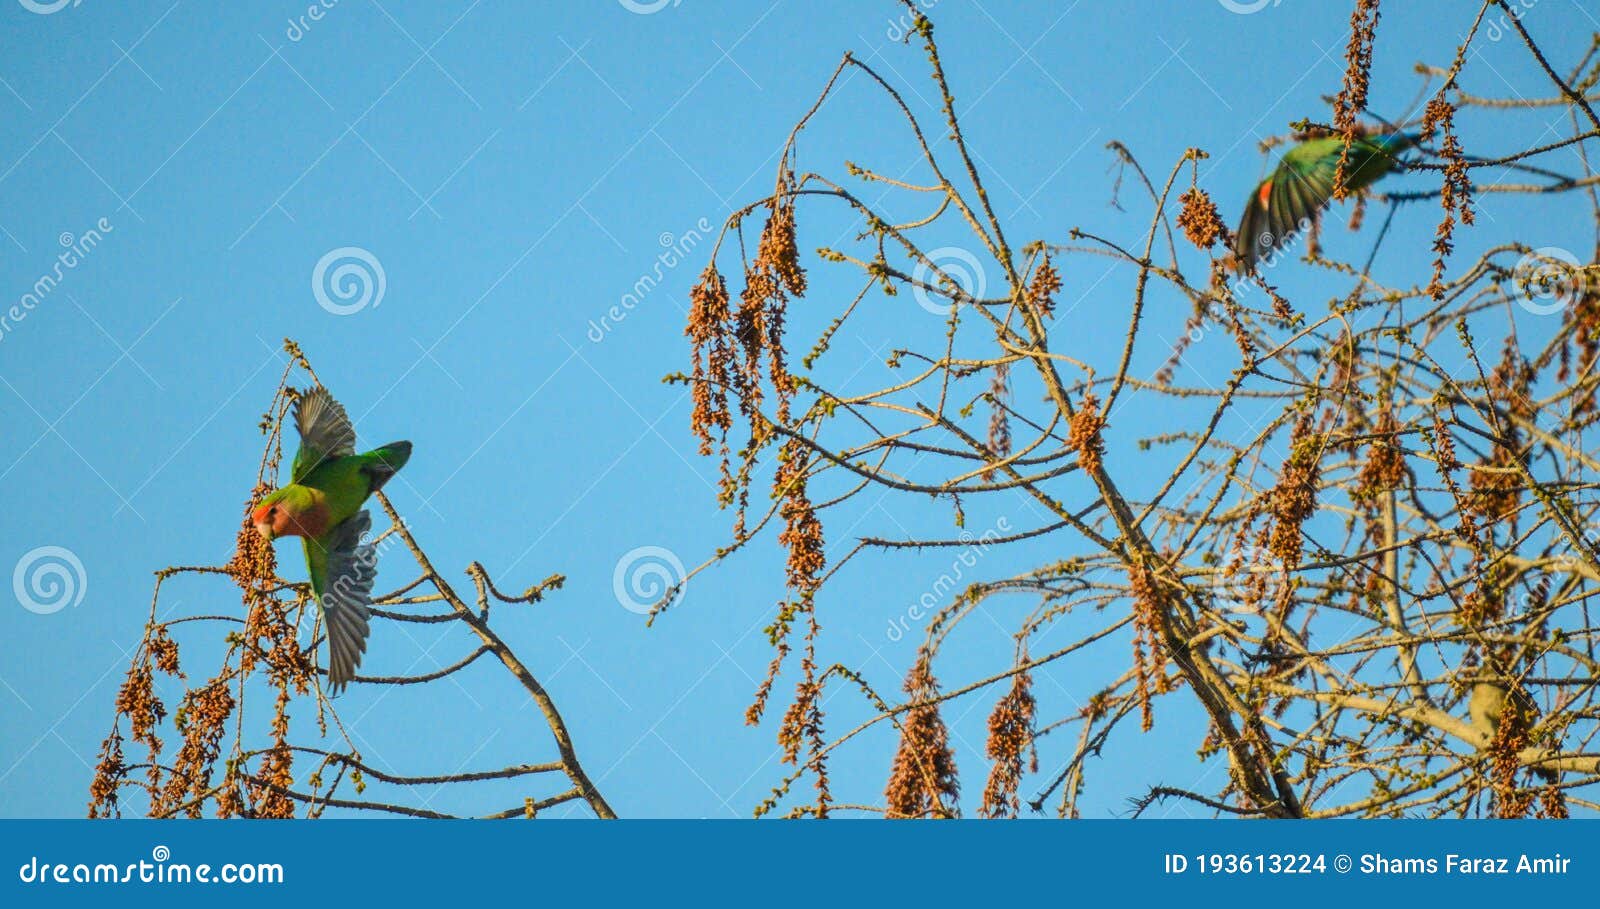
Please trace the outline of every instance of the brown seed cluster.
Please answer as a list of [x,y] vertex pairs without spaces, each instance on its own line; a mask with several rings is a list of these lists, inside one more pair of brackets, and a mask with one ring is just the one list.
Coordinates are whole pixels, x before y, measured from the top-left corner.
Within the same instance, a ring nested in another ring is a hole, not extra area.
[[1335,101],[1334,128],[1345,137],[1346,142],[1337,166],[1333,183],[1335,199],[1345,199],[1349,142],[1360,135],[1359,113],[1366,109],[1377,26],[1380,17],[1379,0],[1357,0],[1351,16],[1350,31],[1345,57],[1346,66],[1341,90]]
[[826,563],[822,524],[807,493],[807,474],[810,464],[804,444],[791,438],[780,448],[778,469],[773,489],[784,501],[780,510],[786,526],[779,536],[779,543],[787,548],[786,578],[789,588],[807,599],[815,592]]
[[823,688],[817,674],[815,645],[818,626],[811,612],[805,650],[801,663],[802,679],[797,685],[795,697],[786,711],[778,733],[778,741],[784,752],[784,762],[792,764],[798,763],[802,747],[809,753],[808,764],[811,770],[817,798],[810,810],[814,817],[827,818],[833,801],[826,762],[822,702]]
[[725,282],[713,263],[704,271],[690,293],[689,319],[686,333],[692,344],[692,405],[691,427],[699,441],[700,455],[711,455],[713,440],[720,440],[726,455],[726,434],[731,427],[731,414],[728,404],[733,358],[725,328],[730,319],[730,298]]
[[1536,815],[1542,819],[1569,819],[1570,815],[1564,795],[1564,791],[1558,786],[1552,784],[1539,789],[1539,809]]
[[221,677],[200,688],[186,692],[178,711],[178,724],[183,740],[166,783],[158,808],[162,813],[169,809],[181,809],[186,816],[197,819],[202,816],[205,798],[210,790],[213,771],[220,756],[222,739],[227,730],[227,723],[234,711],[235,703],[226,677]]
[[[744,516],[757,456],[787,430],[799,428],[790,408],[800,382],[789,370],[783,340],[788,303],[805,295],[808,280],[799,259],[794,202],[795,178],[784,164],[753,259],[744,267],[744,282],[736,308],[714,260],[702,274],[692,293],[687,333],[692,343],[692,427],[704,456],[716,453],[721,462],[721,503],[736,506],[735,536],[742,541],[745,534]],[[786,580],[790,592],[766,630],[775,654],[746,714],[746,723],[760,723],[773,687],[794,645],[790,636],[796,620],[805,619],[801,678],[777,732],[786,763],[800,763],[803,750],[811,753],[807,763],[814,773],[819,798],[812,812],[824,817],[831,801],[822,751],[822,685],[814,649],[818,627],[813,599],[826,565],[823,526],[806,488],[811,462],[806,444],[792,434],[779,447],[772,488],[784,526],[777,539],[787,551]],[[748,427],[748,438],[740,452],[741,466],[732,467],[728,437],[736,408]],[[769,391],[774,402],[771,419],[762,410]]]
[[157,627],[148,640],[148,646],[152,661],[159,670],[168,675],[181,676],[178,646],[170,637],[167,627],[163,625]]
[[1034,723],[1036,703],[1031,691],[1031,675],[1027,672],[1020,672],[1013,676],[1011,689],[999,700],[989,718],[986,755],[994,762],[986,784],[979,812],[981,816],[992,818],[1017,817],[1020,812],[1019,788],[1024,771],[1024,755],[1031,755],[1028,765],[1029,772],[1037,772],[1037,754],[1033,750]]
[[1314,514],[1320,479],[1320,468],[1323,446],[1323,435],[1312,430],[1310,418],[1306,417],[1300,420],[1290,438],[1291,452],[1281,467],[1277,483],[1270,494],[1270,509],[1274,519],[1269,546],[1271,554],[1290,570],[1299,565],[1303,549],[1302,525]]
[[90,788],[89,819],[121,818],[119,795],[120,788],[127,776],[127,766],[123,754],[121,729],[115,726],[112,732],[103,743]]
[[1085,393],[1079,407],[1070,420],[1067,444],[1078,453],[1080,465],[1087,471],[1094,473],[1100,471],[1103,465],[1104,444],[1102,433],[1107,424],[1099,409],[1099,401],[1092,390]]
[[1508,695],[1505,699],[1500,719],[1489,747],[1490,759],[1490,778],[1495,816],[1502,819],[1526,818],[1534,804],[1535,793],[1520,786],[1518,780],[1524,770],[1518,753],[1529,744],[1527,726],[1516,707],[1516,698]]
[[1051,317],[1055,307],[1054,295],[1063,287],[1061,277],[1048,255],[1045,255],[1033,276],[1027,290],[1027,302],[1044,318]]
[[1367,450],[1367,459],[1361,470],[1353,497],[1359,500],[1371,501],[1380,495],[1402,488],[1407,476],[1405,453],[1398,440],[1400,428],[1392,410],[1385,409],[1372,429],[1374,438]]
[[886,791],[886,817],[899,819],[922,818],[948,818],[958,816],[959,780],[953,752],[949,744],[948,733],[937,704],[932,702],[938,695],[938,687],[931,670],[931,655],[923,649],[905,680],[904,689],[914,706],[905,713],[901,726],[901,737],[893,761]]
[[1135,696],[1140,706],[1142,731],[1148,732],[1154,727],[1153,700],[1155,696],[1171,690],[1165,672],[1167,653],[1160,630],[1165,601],[1159,583],[1150,569],[1141,565],[1130,570],[1130,582],[1134,614],[1134,629],[1132,650],[1135,679]]
[[267,819],[292,819],[296,816],[294,800],[287,794],[293,783],[292,765],[294,756],[288,745],[280,740],[263,755],[255,774],[246,787],[252,807],[250,811],[252,817]]
[[[262,804],[247,804],[240,793],[241,768],[232,757],[224,764],[220,785],[216,779],[225,736],[238,708],[231,685],[264,659],[271,681],[279,687],[279,710],[274,722],[274,740],[286,756],[287,706],[289,688],[305,692],[314,674],[312,660],[298,646],[295,629],[276,597],[275,557],[271,545],[255,531],[247,516],[271,487],[262,482],[253,491],[237,534],[235,554],[221,570],[239,585],[247,616],[243,632],[230,640],[241,661],[238,670],[225,663],[217,675],[202,686],[184,691],[172,720],[182,740],[170,763],[163,762],[163,742],[157,731],[169,712],[155,690],[156,673],[184,681],[179,648],[165,624],[152,622],[118,694],[113,729],[101,748],[101,759],[90,788],[90,817],[120,816],[117,794],[127,775],[121,721],[127,719],[130,737],[147,748],[147,777],[142,786],[149,798],[149,815],[201,817],[208,800],[215,799],[218,816],[263,815]],[[265,805],[267,814],[293,815],[292,802],[275,795]],[[272,772],[281,781],[286,779],[288,762],[282,759]],[[189,569],[168,569],[160,574],[160,580]]]
[[1511,572],[1506,569],[1503,562],[1496,562],[1484,567],[1475,565],[1472,575],[1478,580],[1473,589],[1461,599],[1456,608],[1456,620],[1465,628],[1480,629],[1504,617],[1507,586],[1511,579]]
[[158,789],[161,779],[160,759],[163,743],[156,730],[167,715],[167,708],[154,691],[152,665],[146,660],[132,664],[116,698],[115,710],[118,717],[126,717],[130,724],[130,733],[133,741],[146,745],[148,756],[147,787],[153,796]]
[[1454,126],[1455,108],[1441,94],[1428,101],[1424,114],[1423,135],[1428,141],[1439,135],[1439,155],[1446,161],[1441,192],[1442,219],[1437,229],[1433,247],[1436,256],[1428,291],[1435,300],[1443,300],[1445,291],[1443,278],[1447,259],[1454,247],[1453,238],[1457,223],[1472,225],[1476,216],[1472,207],[1471,180],[1465,155]]
[[[1557,378],[1563,383],[1570,383],[1578,376],[1588,377],[1600,358],[1600,290],[1593,280],[1586,280],[1571,304],[1563,312],[1563,328],[1565,337],[1559,352],[1560,360]],[[1587,381],[1573,396],[1574,413],[1582,415],[1595,415],[1597,384]]]
[[1205,191],[1197,187],[1191,187],[1178,198],[1182,206],[1176,221],[1187,237],[1199,250],[1211,249],[1228,238],[1229,230],[1217,206]]
[[[1510,420],[1501,420],[1489,456],[1469,472],[1471,491],[1465,506],[1474,514],[1493,522],[1507,522],[1514,530],[1525,484],[1523,473],[1522,434]],[[1489,377],[1490,397],[1510,416],[1531,422],[1534,413],[1530,393],[1534,372],[1509,340],[1501,361]]]

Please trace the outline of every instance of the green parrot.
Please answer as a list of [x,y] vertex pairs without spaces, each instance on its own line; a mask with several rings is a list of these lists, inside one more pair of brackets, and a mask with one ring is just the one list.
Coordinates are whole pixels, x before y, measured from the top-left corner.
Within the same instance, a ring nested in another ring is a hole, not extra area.
[[[1250,268],[1314,221],[1330,203],[1334,193],[1334,182],[1345,140],[1341,135],[1306,140],[1285,153],[1275,171],[1256,188],[1249,198],[1237,232],[1234,251],[1243,266]],[[1355,138],[1350,144],[1344,183],[1347,192],[1359,192],[1385,176],[1405,167],[1397,155],[1418,143],[1416,134],[1397,133]]]
[[345,409],[321,385],[300,396],[295,405],[295,419],[301,442],[291,469],[290,483],[266,496],[251,515],[256,530],[269,541],[281,536],[301,536],[313,594],[322,611],[329,644],[328,676],[332,692],[337,694],[352,678],[365,650],[369,627],[371,592],[376,570],[376,550],[366,538],[371,528],[370,514],[360,506],[408,462],[412,447],[409,441],[393,442],[361,455],[354,452],[355,435]]

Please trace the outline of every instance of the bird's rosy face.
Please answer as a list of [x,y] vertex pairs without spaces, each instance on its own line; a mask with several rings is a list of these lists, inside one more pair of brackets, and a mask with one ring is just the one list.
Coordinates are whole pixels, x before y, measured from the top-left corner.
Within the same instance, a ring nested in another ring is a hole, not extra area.
[[262,504],[252,515],[252,522],[256,530],[268,541],[293,532],[292,522],[286,510],[278,504]]

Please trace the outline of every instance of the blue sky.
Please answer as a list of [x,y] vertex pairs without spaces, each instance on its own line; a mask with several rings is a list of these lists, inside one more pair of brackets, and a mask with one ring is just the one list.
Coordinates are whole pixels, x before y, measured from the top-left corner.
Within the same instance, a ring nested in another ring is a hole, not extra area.
[[[781,593],[782,554],[771,540],[691,582],[685,600],[651,630],[613,594],[613,569],[626,552],[658,545],[693,566],[726,541],[729,517],[714,508],[715,465],[695,456],[684,389],[659,382],[688,363],[682,318],[703,247],[601,331],[594,328],[675,245],[770,189],[776,151],[846,49],[875,64],[921,112],[930,98],[921,49],[896,42],[897,3],[685,0],[642,15],[618,3],[548,4],[343,0],[303,23],[308,1],[241,4],[89,2],[43,15],[0,3],[6,57],[0,62],[0,304],[14,304],[91,230],[99,241],[0,342],[0,564],[7,571],[41,546],[63,546],[81,563],[82,601],[47,616],[0,597],[0,815],[82,815],[93,755],[108,727],[116,684],[145,619],[154,569],[226,561],[261,448],[256,425],[282,368],[281,338],[295,337],[355,419],[364,442],[411,438],[416,453],[390,494],[438,565],[455,572],[477,559],[509,590],[561,572],[569,586],[536,609],[501,608],[502,631],[561,704],[588,769],[623,815],[743,817],[780,776],[771,727],[745,728],[741,714],[770,655],[761,631]],[[1201,174],[1229,216],[1265,166],[1255,143],[1302,117],[1328,118],[1321,96],[1338,90],[1348,11],[1342,3],[1285,3],[1238,15],[1219,3],[943,3],[930,4],[967,130],[1013,239],[1062,239],[1075,224],[1124,240],[1139,235],[1145,214],[1112,208],[1110,140],[1121,140],[1161,174],[1191,145],[1212,152]],[[486,665],[424,694],[355,689],[342,704],[369,750],[403,773],[489,767],[552,756],[536,716],[507,681]],[[831,659],[859,666],[883,691],[896,691],[914,645],[884,631],[944,565],[934,556],[887,560],[842,576],[824,603]],[[1445,64],[1465,25],[1457,3],[1417,2],[1384,12],[1372,108],[1396,113],[1415,98],[1414,61]],[[801,166],[840,174],[845,156],[893,171],[915,155],[877,97],[855,83],[803,138]],[[1175,712],[1155,734],[1113,739],[1087,813],[1120,813],[1153,762],[1176,784],[1207,772],[1191,761],[1195,730]],[[884,310],[865,320],[827,368],[832,382],[860,391],[891,377],[881,361],[896,331],[938,332],[937,317]],[[1074,342],[1089,350],[1122,336],[1128,285],[1086,266],[1067,275]],[[341,316],[320,305],[312,277],[325,255],[360,249],[383,271],[382,297]],[[465,654],[465,639],[379,627],[365,670],[427,672]],[[1558,59],[1570,57],[1596,26],[1579,1],[1541,0],[1525,20]],[[834,763],[841,799],[875,801],[888,770],[887,739],[871,737]],[[1484,42],[1474,62],[1483,93],[1544,92],[1512,41]],[[985,695],[950,710],[972,795],[981,788]],[[216,580],[177,579],[164,594],[173,613],[237,610],[236,593]],[[943,518],[890,502],[842,520],[836,537]],[[950,675],[992,664],[1009,638],[1000,631],[963,649]],[[1582,210],[1540,223],[1552,244],[1586,248]],[[1498,200],[1467,249],[1518,223],[1520,200]],[[494,799],[426,791],[438,810],[493,810]],[[981,566],[997,575],[1036,562],[1039,552],[1005,552]],[[1431,235],[1434,210],[1403,210],[1394,229]],[[795,316],[799,337],[834,315],[821,309]],[[1055,666],[1063,692],[1095,665]],[[816,269],[818,296],[851,286]],[[410,580],[392,558],[378,587]],[[285,543],[279,562],[299,579],[296,550]],[[185,657],[201,665],[210,645],[198,640]],[[861,709],[838,702],[839,731]],[[1403,251],[1379,268],[1416,268]],[[1337,290],[1293,286],[1318,302]],[[1173,336],[1186,312],[1168,299]],[[1493,134],[1468,149],[1493,154]]]

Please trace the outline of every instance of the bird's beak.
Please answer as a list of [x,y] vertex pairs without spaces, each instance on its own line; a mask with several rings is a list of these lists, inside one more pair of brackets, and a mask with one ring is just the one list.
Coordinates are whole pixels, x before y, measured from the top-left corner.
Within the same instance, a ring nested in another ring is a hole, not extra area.
[[270,524],[263,522],[259,522],[254,525],[258,533],[269,542],[275,540],[275,535]]

